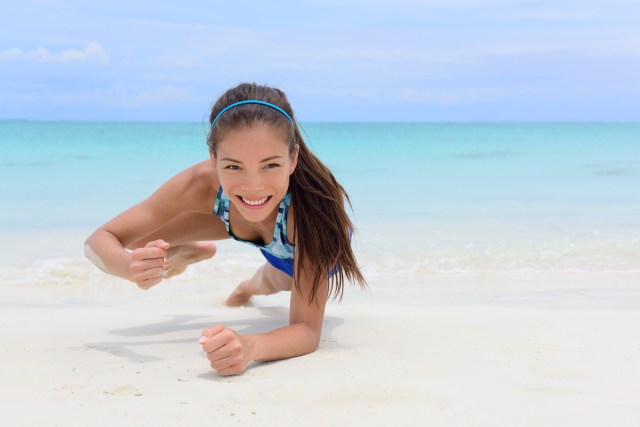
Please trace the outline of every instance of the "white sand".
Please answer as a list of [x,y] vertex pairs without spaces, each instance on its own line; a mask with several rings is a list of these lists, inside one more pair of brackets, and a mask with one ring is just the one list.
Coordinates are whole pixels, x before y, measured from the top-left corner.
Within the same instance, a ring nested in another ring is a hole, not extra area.
[[[347,292],[343,303],[329,303],[321,347],[316,353],[290,360],[252,365],[242,376],[220,377],[211,370],[198,342],[201,330],[220,322],[242,333],[265,331],[286,324],[288,313],[287,294],[256,298],[256,307],[230,309],[220,304],[243,270],[219,276],[214,268],[209,276],[215,284],[203,282],[197,269],[145,293],[132,284],[98,274],[80,258],[69,265],[37,264],[45,279],[30,271],[27,282],[19,279],[19,264],[3,267],[0,285],[2,315],[0,349],[1,372],[0,407],[3,426],[210,425],[323,426],[327,425],[400,426],[640,426],[640,279],[637,275],[588,277],[561,275],[410,277],[372,277],[370,293]],[[24,271],[35,268],[27,262]]]

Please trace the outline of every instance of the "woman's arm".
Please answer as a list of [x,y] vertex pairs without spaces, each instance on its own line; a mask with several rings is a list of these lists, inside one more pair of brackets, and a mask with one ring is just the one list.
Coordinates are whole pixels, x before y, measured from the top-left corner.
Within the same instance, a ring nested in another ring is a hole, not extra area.
[[282,359],[301,355],[313,352],[317,349],[320,341],[328,292],[328,276],[321,279],[322,284],[317,293],[317,299],[310,303],[311,281],[311,270],[305,267],[306,261],[302,269],[302,275],[300,283],[302,292],[297,291],[294,285],[292,287],[290,301],[289,325],[264,334],[249,335],[245,336],[250,349],[251,360],[260,361]]
[[[172,213],[164,209],[158,210],[157,205],[151,199],[155,197],[160,199],[164,198],[156,193],[150,198],[138,204],[119,215],[96,230],[85,242],[85,255],[98,267],[105,272],[128,280],[135,281],[130,267],[132,260],[132,254],[124,249],[138,237],[142,237],[173,217]],[[169,245],[165,245],[152,250],[149,248],[147,256],[155,258],[164,258]],[[162,268],[162,263],[157,266]]]
[[132,272],[132,262],[135,256],[148,268],[162,268],[162,261],[169,246],[166,242],[156,241],[136,253],[130,253],[124,248],[135,249],[134,244],[168,223],[179,214],[186,212],[206,212],[209,207],[213,208],[213,201],[209,199],[213,192],[210,162],[202,162],[178,174],[165,183],[147,199],[122,213],[97,229],[85,242],[85,255],[103,271],[140,284]]
[[291,296],[289,325],[263,334],[240,335],[232,330],[221,325],[217,325],[204,331],[200,342],[210,361],[212,368],[222,375],[238,374],[244,371],[251,361],[261,361],[283,359],[307,354],[315,351],[319,345],[324,317],[324,313],[328,294],[328,276],[321,279],[322,284],[316,294],[318,299],[313,302],[309,303],[309,299],[311,291],[311,270],[307,267],[309,261],[304,261],[300,280],[301,292],[292,287]]

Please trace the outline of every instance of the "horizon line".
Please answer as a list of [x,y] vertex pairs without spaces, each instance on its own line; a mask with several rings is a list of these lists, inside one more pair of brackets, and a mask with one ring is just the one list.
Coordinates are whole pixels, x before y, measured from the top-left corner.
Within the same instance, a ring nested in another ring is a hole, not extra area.
[[[419,121],[415,120],[405,121],[357,120],[320,120],[298,121],[296,122],[303,125],[308,124],[537,124],[570,123],[581,124],[630,123],[640,123],[640,119],[543,119],[485,120],[465,119],[463,120],[429,120]],[[210,123],[204,121],[200,122],[196,121],[174,120],[110,120],[66,119],[38,119],[18,118],[12,119],[0,118],[0,123],[30,122],[35,123],[72,123],[131,124],[199,124],[210,126]]]

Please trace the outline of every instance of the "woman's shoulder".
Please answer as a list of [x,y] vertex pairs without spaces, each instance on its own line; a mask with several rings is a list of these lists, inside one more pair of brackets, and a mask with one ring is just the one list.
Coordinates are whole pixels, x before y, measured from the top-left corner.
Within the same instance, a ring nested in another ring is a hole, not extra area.
[[158,190],[157,195],[162,197],[161,203],[179,203],[182,210],[201,212],[212,212],[219,184],[218,176],[210,160],[208,160],[196,164],[180,172],[171,178]]
[[188,184],[197,190],[202,192],[213,193],[215,198],[219,185],[219,181],[217,173],[210,160],[207,160],[196,164],[186,170],[185,171],[188,178]]

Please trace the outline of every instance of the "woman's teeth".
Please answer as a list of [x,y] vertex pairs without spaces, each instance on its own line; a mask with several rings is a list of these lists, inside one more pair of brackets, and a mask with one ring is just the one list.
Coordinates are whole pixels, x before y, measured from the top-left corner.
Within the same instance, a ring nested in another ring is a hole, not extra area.
[[245,199],[247,198],[241,196],[242,199],[244,203],[249,204],[247,205],[257,206],[265,203],[269,197],[270,196],[265,197],[262,199],[257,200],[253,200]]

